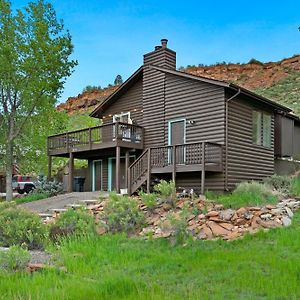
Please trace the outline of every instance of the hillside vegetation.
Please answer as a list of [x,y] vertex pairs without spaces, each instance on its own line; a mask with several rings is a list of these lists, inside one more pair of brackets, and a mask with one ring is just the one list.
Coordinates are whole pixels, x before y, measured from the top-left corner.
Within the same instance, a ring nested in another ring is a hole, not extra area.
[[[251,59],[248,63],[243,64],[235,63],[217,63],[213,65],[190,65],[186,67],[179,67],[180,71],[196,75],[234,83],[280,103],[288,106],[293,109],[295,113],[300,114],[300,54],[277,62],[263,63],[255,59]],[[91,111],[108,97],[112,93],[116,90],[118,86],[111,86],[89,90],[83,92],[77,96],[68,98],[66,102],[61,104],[57,108],[58,111],[65,111],[70,115],[81,113],[86,114]]]

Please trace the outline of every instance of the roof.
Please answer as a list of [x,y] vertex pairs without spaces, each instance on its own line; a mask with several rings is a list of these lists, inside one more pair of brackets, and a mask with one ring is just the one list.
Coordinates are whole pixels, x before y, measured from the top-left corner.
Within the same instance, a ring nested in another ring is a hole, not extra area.
[[255,93],[247,89],[237,85],[223,81],[207,78],[202,76],[198,76],[190,74],[180,71],[167,69],[165,68],[154,66],[150,66],[150,67],[163,72],[195,80],[212,84],[231,89],[231,90],[238,91],[246,96],[253,98],[258,101],[262,103],[266,104],[272,107],[281,111],[287,112],[291,112],[293,111],[289,108],[269,99]]
[[[189,74],[181,71],[173,70],[165,68],[152,65],[149,65],[146,67],[155,69],[162,72],[174,75],[183,77],[189,79],[195,80],[212,84],[222,87],[227,88],[233,91],[239,91],[243,95],[247,96],[252,99],[256,101],[269,106],[276,110],[288,113],[293,111],[289,108],[269,99],[255,93],[247,89],[232,83],[208,78],[201,76]],[[142,66],[134,72],[130,77],[95,109],[90,115],[92,117],[101,117],[104,110],[115,101],[131,87],[138,79],[142,77],[143,71],[145,67]],[[293,118],[297,118],[296,116],[289,114]]]
[[101,117],[101,115],[104,109],[110,105],[129,89],[133,84],[137,82],[138,79],[142,77],[143,71],[143,66],[142,66],[134,72],[126,81],[122,84],[110,95],[100,104],[94,109],[90,115],[92,117]]

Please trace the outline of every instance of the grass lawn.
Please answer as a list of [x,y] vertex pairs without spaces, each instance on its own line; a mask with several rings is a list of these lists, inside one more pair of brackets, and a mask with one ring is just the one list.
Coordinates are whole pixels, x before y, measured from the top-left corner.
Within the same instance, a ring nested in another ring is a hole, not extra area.
[[34,194],[30,194],[14,199],[17,204],[25,203],[30,202],[37,201],[39,200],[48,198],[50,196],[46,193],[35,193],[37,194],[32,193]]
[[171,247],[167,240],[159,240],[145,241],[141,239],[129,239],[122,235],[106,236],[67,242],[58,250],[62,260],[68,271],[46,271],[32,275],[24,274],[0,274],[0,299],[149,299],[300,299],[300,213],[296,213],[291,227],[272,230],[231,242],[219,241],[195,241],[184,247]]

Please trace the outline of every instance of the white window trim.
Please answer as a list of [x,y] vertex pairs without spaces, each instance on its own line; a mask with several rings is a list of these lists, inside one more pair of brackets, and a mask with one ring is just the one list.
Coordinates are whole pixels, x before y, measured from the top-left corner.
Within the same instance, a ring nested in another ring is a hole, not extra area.
[[116,123],[116,117],[122,118],[120,117],[125,116],[127,115],[128,116],[128,120],[130,120],[130,112],[124,112],[126,113],[114,114],[113,117],[113,123]]

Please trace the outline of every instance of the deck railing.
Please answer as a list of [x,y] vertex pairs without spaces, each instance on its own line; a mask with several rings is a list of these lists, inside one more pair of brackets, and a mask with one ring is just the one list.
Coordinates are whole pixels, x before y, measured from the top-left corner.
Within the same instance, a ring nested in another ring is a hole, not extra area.
[[171,169],[172,174],[172,178],[175,178],[177,170],[180,166],[184,168],[190,166],[197,165],[202,167],[202,174],[205,169],[205,166],[212,165],[216,166],[216,170],[221,169],[222,163],[222,145],[210,142],[200,142],[196,143],[192,143],[176,145],[147,148],[142,154],[128,169],[128,187],[130,195],[139,187],[138,183],[143,184],[147,179],[147,190],[150,191],[150,180],[151,172],[160,169]]
[[141,126],[124,123],[116,122],[117,123],[112,123],[80,130],[73,131],[60,134],[48,137],[48,151],[57,150],[68,152],[72,151],[72,149],[88,148],[92,149],[93,146],[98,144],[112,142],[119,140],[120,141],[129,142],[135,144],[139,144],[143,143],[143,129]]

